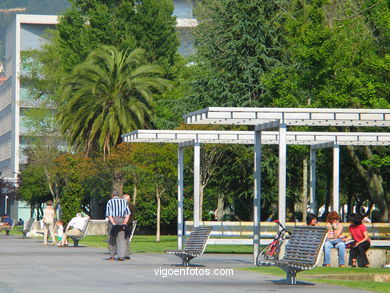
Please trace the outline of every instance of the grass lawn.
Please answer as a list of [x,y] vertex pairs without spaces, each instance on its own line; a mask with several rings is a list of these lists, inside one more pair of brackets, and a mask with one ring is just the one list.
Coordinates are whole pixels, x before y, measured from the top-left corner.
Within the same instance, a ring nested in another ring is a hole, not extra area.
[[[173,235],[166,236],[166,235],[161,236],[159,242],[155,241],[155,235],[135,235],[132,240],[131,245],[131,251],[135,253],[150,252],[161,253],[165,250],[172,249],[177,249],[177,236]],[[243,245],[209,245],[206,249],[206,253],[252,253],[252,247]],[[106,248],[108,236],[87,236],[80,241],[80,245],[92,246],[95,247]]]
[[[343,268],[334,267],[328,268],[322,267],[318,267],[312,270],[301,272],[297,274],[297,280],[322,283],[343,286],[376,292],[385,293],[390,293],[390,269],[374,268],[351,268],[347,267]],[[285,277],[285,272],[279,268],[275,267],[252,267],[242,269],[255,272],[264,273]],[[387,279],[387,282],[382,282],[374,281],[374,277],[379,278]]]

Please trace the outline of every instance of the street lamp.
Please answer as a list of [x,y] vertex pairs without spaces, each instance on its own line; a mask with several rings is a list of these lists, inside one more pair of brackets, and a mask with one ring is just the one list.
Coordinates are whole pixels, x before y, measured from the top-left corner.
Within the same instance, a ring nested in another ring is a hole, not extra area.
[[5,214],[9,215],[8,214],[7,209],[8,195],[5,195]]

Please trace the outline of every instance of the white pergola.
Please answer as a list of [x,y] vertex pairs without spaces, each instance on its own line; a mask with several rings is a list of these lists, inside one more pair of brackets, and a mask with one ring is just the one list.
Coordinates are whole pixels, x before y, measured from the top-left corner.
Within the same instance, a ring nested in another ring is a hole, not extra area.
[[[254,220],[254,240],[254,257],[256,257],[259,248],[260,230],[260,175],[261,162],[260,157],[260,144],[256,145],[256,141],[260,141],[263,144],[279,144],[280,132],[274,131],[226,131],[178,130],[139,130],[121,136],[124,142],[145,143],[175,143],[179,144],[178,155],[178,248],[181,249],[183,244],[183,204],[184,194],[183,177],[184,147],[189,146],[194,146],[194,225],[198,226],[200,221],[199,214],[199,209],[200,195],[199,191],[200,181],[200,145],[204,143],[207,144],[248,144],[255,145],[256,150],[255,155],[255,178],[259,178],[255,183],[255,195],[258,194],[259,196],[254,198]],[[326,147],[334,147],[334,152],[333,187],[333,204],[338,206],[339,199],[338,189],[339,183],[338,169],[339,171],[339,145],[372,145],[379,146],[388,145],[390,140],[390,133],[381,133],[315,132],[287,132],[285,138],[285,144],[306,145],[311,145],[311,155],[315,154],[316,149]],[[311,173],[311,207],[315,208],[315,160],[312,160]],[[285,203],[283,208],[279,208],[279,217],[285,218]]]
[[[256,254],[255,249],[259,242],[259,230],[260,214],[261,184],[261,132],[273,128],[279,128],[279,187],[278,191],[279,195],[279,221],[285,225],[286,193],[286,163],[287,155],[286,151],[287,141],[287,126],[346,126],[361,127],[365,126],[378,127],[390,127],[390,109],[344,109],[300,108],[254,108],[232,107],[210,107],[184,115],[185,122],[188,124],[208,124],[231,125],[251,125],[255,126],[255,171],[254,178],[255,182],[254,195],[254,255]],[[339,157],[339,144],[335,144],[334,151],[334,157]],[[334,163],[334,180],[338,177],[339,167]],[[315,196],[313,188],[315,184],[315,178],[312,177],[311,184],[312,196]],[[311,162],[315,164],[315,159],[314,152],[312,152]],[[334,184],[333,189],[333,195],[339,187]],[[311,172],[314,177],[315,172]],[[313,164],[311,170],[313,171]]]

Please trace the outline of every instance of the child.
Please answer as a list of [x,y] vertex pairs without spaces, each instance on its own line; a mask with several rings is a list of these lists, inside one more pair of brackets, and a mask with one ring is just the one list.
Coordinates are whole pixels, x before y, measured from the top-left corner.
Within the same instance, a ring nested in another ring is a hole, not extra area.
[[58,242],[61,242],[63,235],[64,232],[63,221],[57,221],[56,224],[56,231]]
[[350,251],[351,259],[352,257],[352,262],[351,266],[356,268],[357,264],[357,256],[361,257],[363,267],[369,267],[369,262],[366,253],[370,246],[370,239],[367,232],[367,229],[363,223],[362,225],[362,216],[358,214],[351,214],[350,219],[351,224],[349,227],[350,235],[352,235],[343,241],[347,241],[352,238],[355,241]]

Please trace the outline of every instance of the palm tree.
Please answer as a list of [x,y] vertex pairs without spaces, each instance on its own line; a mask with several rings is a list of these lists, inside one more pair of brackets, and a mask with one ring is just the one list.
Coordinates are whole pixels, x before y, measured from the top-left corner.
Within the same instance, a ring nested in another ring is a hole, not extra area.
[[78,149],[82,149],[87,157],[94,150],[103,151],[104,155],[110,154],[110,148],[120,143],[121,134],[144,126],[146,119],[151,113],[153,92],[160,91],[168,86],[168,81],[160,77],[163,73],[162,67],[144,63],[144,50],[140,49],[120,51],[113,46],[104,46],[91,52],[84,62],[75,67],[72,73],[65,77],[62,82],[62,93],[60,98],[57,117],[62,133],[66,136],[69,143]]

